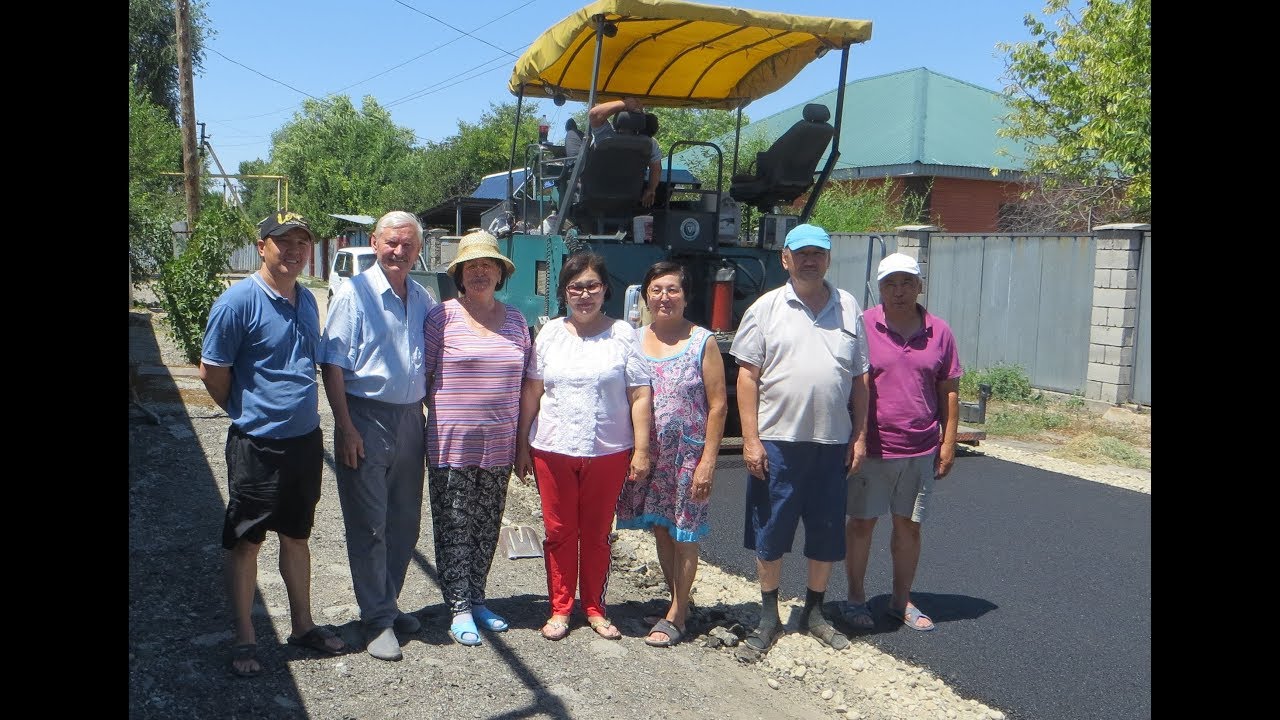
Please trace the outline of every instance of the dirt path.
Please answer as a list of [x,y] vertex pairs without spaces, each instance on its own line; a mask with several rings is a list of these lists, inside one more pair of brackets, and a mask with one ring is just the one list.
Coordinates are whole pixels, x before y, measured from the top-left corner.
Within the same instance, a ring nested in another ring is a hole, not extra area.
[[[324,657],[283,644],[289,633],[288,602],[276,569],[278,544],[270,538],[261,553],[255,611],[263,676],[239,679],[227,672],[232,623],[222,584],[221,516],[225,501],[225,467],[222,452],[228,418],[210,402],[193,370],[164,336],[154,337],[152,313],[130,312],[130,363],[139,366],[138,387],[145,406],[162,418],[159,424],[130,404],[129,492],[130,496],[129,712],[130,718],[425,718],[611,718],[622,720],[716,718],[807,719],[822,718],[1004,718],[1001,712],[957,696],[940,680],[858,641],[839,654],[800,634],[787,634],[761,663],[745,664],[708,634],[714,627],[754,626],[759,597],[755,584],[703,563],[695,591],[694,637],[672,649],[649,648],[642,642],[647,629],[640,618],[660,596],[661,580],[648,535],[626,531],[617,538],[608,594],[610,613],[625,635],[620,642],[600,639],[575,616],[570,636],[561,642],[546,641],[537,631],[549,613],[542,560],[495,558],[489,584],[490,606],[512,624],[509,633],[485,635],[481,648],[455,645],[447,634],[448,615],[436,583],[429,510],[425,507],[422,533],[401,600],[424,621],[421,633],[403,637],[404,662],[381,662],[362,652],[331,457],[327,457],[323,493],[312,538],[312,608],[318,622],[333,625],[355,649],[344,656]],[[535,490],[513,482],[505,522],[541,527]],[[332,416],[320,401],[327,449],[332,438]],[[789,600],[783,616],[798,608]]]

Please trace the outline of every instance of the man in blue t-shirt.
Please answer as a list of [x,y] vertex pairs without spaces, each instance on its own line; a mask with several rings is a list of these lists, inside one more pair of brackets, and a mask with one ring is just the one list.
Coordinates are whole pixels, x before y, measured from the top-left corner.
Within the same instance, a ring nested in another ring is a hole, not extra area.
[[311,292],[296,282],[312,253],[315,236],[303,216],[280,210],[259,223],[258,251],[263,260],[260,270],[227,289],[211,306],[198,373],[211,397],[231,418],[225,452],[228,475],[228,497],[221,542],[230,552],[228,563],[229,586],[236,627],[230,670],[238,676],[251,677],[261,673],[251,612],[255,592],[258,555],[268,529],[276,532],[280,542],[280,571],[290,600],[292,632],[287,642],[332,655],[346,650],[345,643],[330,629],[316,625],[310,612],[310,554],[308,542],[321,490],[323,443],[319,422],[316,358],[320,341],[318,306]]

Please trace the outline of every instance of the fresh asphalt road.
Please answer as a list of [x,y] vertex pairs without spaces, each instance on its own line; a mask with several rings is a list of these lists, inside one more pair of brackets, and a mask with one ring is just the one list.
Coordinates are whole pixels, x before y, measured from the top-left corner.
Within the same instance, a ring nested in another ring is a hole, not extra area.
[[[866,585],[877,627],[860,637],[893,657],[927,668],[959,694],[1001,710],[1014,720],[1079,720],[1150,717],[1151,495],[963,452],[948,477],[937,483],[923,534],[923,550],[913,589],[912,600],[938,624],[935,632],[915,632],[882,617],[891,587],[888,517],[877,523]],[[747,475],[740,456],[723,453],[716,473],[710,521],[713,529],[702,545],[702,557],[720,568],[756,580],[754,554],[742,547],[744,497]],[[783,562],[782,597],[804,597],[805,583],[802,528]],[[842,562],[834,568],[825,599],[842,600],[848,595]]]

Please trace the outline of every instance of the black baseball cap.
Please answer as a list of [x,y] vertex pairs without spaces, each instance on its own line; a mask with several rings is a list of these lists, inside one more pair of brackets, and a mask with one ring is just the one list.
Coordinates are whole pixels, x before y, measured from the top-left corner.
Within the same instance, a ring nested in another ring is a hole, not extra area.
[[309,222],[301,215],[288,211],[279,210],[258,223],[259,239],[265,239],[269,236],[280,236],[295,228],[301,228],[307,232],[313,243],[317,241],[317,237],[309,226]]

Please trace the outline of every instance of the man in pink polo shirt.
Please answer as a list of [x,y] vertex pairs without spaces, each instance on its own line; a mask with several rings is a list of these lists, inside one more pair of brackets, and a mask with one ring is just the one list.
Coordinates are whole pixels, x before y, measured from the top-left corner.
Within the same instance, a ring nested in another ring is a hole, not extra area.
[[959,379],[962,373],[955,338],[946,322],[928,312],[916,301],[922,289],[919,264],[912,257],[896,252],[882,259],[877,274],[881,304],[867,309],[863,315],[871,365],[866,458],[860,470],[849,478],[846,525],[848,601],[840,607],[841,618],[854,629],[871,630],[875,625],[867,605],[864,583],[873,531],[878,517],[891,512],[892,526],[893,589],[885,612],[893,619],[916,631],[932,631],[935,623],[910,602],[910,593],[921,550],[921,531],[934,481],[947,475],[954,461],[958,418]]

